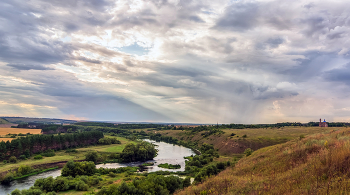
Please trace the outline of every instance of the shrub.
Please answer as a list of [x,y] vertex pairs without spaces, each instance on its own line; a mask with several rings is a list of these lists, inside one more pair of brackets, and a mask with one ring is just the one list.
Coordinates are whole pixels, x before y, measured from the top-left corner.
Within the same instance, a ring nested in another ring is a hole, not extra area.
[[91,178],[90,178],[89,182],[91,185],[95,185],[99,184],[99,182],[103,180],[102,177],[94,176]]
[[97,152],[95,151],[92,151],[88,152],[85,156],[86,161],[91,161],[95,163],[97,162],[98,156]]
[[68,182],[67,178],[61,177],[57,177],[54,182],[54,190],[57,191],[65,191],[69,189],[69,180]]
[[29,166],[27,165],[21,165],[18,169],[18,173],[23,174],[21,175],[25,175],[29,173],[31,173],[29,172],[33,169]]
[[21,191],[20,190],[16,188],[15,190],[11,192],[11,195],[21,195]]
[[111,177],[115,177],[117,175],[115,173],[111,172],[110,171],[108,175]]
[[54,150],[50,149],[46,151],[42,154],[42,156],[49,157],[55,156],[55,154]]
[[64,167],[61,172],[62,176],[70,176],[74,177],[78,175],[91,175],[95,174],[96,171],[96,167],[94,163],[93,162],[89,162],[83,161],[85,162],[80,162],[68,161]]
[[6,164],[7,164],[7,160],[4,160],[3,163]]
[[42,155],[38,155],[34,156],[34,159],[39,160],[37,159],[42,159],[43,158]]
[[231,136],[235,136],[236,134],[235,133],[231,133]]
[[79,152],[75,149],[68,149],[67,148],[66,153],[76,153]]
[[244,153],[246,156],[250,156],[253,152],[253,150],[249,148],[247,148],[244,152]]
[[223,162],[218,162],[216,166],[218,170],[219,169],[225,169],[225,163]]
[[76,184],[75,189],[79,191],[87,191],[89,187],[86,183],[82,181],[78,181]]
[[114,138],[111,138],[105,137],[100,139],[99,139],[98,143],[101,144],[105,145],[116,144],[121,144],[121,143],[118,139]]
[[12,181],[14,177],[12,173],[10,172],[8,172],[5,176],[1,182],[3,184],[8,184]]
[[27,157],[25,158],[29,158],[31,155],[29,150],[27,148],[24,152],[24,155]]
[[246,138],[247,138],[247,135],[246,134],[241,137]]
[[11,156],[9,159],[9,162],[14,163],[18,162],[17,161],[17,158],[15,156]]
[[109,158],[112,159],[119,159],[120,155],[115,153],[113,153],[109,155]]
[[187,187],[191,185],[191,177],[186,177],[183,181],[183,187]]

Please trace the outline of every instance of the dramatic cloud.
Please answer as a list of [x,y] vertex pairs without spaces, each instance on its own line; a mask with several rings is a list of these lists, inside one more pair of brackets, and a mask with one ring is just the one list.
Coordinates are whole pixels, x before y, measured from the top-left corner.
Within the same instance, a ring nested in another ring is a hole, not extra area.
[[216,1],[150,0],[143,1],[133,0],[56,0],[52,1],[34,0],[24,2],[17,0],[5,0],[0,3],[0,116],[15,116],[70,118],[82,118],[92,120],[125,121],[220,123],[268,123],[286,121],[308,122],[322,117],[329,120],[350,121],[350,104],[348,100],[350,90],[350,78],[349,38],[350,30],[350,1],[307,1],[257,0],[239,1],[223,0]]

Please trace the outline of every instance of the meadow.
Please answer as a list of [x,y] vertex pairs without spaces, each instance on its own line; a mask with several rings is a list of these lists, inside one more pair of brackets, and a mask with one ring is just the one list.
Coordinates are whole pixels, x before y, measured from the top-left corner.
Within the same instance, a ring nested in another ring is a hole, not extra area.
[[129,143],[137,144],[137,142],[133,141],[131,141],[123,137],[105,136],[106,137],[112,137],[117,138],[120,142],[121,140],[121,144],[103,145],[96,146],[92,146],[76,149],[79,151],[83,152],[92,151],[90,150],[94,151],[106,153],[121,153],[125,147],[126,144]]

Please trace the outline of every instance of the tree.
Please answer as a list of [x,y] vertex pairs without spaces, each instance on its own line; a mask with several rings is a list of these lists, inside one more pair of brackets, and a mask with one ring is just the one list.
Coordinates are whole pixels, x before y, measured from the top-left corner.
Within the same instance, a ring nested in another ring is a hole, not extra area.
[[91,161],[95,163],[96,163],[98,159],[98,155],[96,151],[89,151],[85,156],[86,161]]
[[17,158],[15,156],[11,156],[9,159],[9,162],[14,163],[18,162],[17,161]]

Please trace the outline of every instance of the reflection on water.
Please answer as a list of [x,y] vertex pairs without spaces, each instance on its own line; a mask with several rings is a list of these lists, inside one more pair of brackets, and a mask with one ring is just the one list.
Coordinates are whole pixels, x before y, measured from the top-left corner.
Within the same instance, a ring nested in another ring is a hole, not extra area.
[[[150,142],[156,144],[156,148],[158,149],[158,155],[152,160],[147,162],[154,162],[154,166],[148,166],[148,172],[152,172],[161,170],[166,171],[174,171],[172,172],[180,171],[184,171],[185,167],[185,160],[183,157],[192,155],[196,155],[191,149],[184,147],[170,144],[163,142],[155,142],[151,140],[145,139],[144,141]],[[56,170],[50,171],[18,180],[13,181],[10,185],[0,185],[0,195],[6,195],[10,193],[17,188],[21,190],[24,189],[28,189],[33,186],[36,179],[40,178],[44,178],[52,176],[55,177],[59,176],[61,173],[61,168]],[[112,163],[102,164],[95,166],[98,168],[102,167],[105,168],[116,168],[130,166],[139,166],[146,162],[132,162],[134,163]],[[167,169],[158,167],[158,165],[163,163],[176,164],[180,164],[182,168],[178,169]]]
[[54,170],[42,173],[25,178],[17,180],[11,182],[10,185],[0,185],[0,195],[5,195],[9,194],[14,190],[17,188],[20,190],[24,189],[28,189],[32,186],[34,185],[36,179],[49,177],[51,176],[56,177],[61,175],[61,169],[58,169]]

